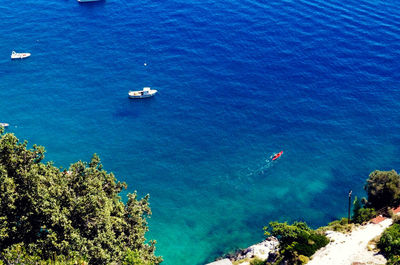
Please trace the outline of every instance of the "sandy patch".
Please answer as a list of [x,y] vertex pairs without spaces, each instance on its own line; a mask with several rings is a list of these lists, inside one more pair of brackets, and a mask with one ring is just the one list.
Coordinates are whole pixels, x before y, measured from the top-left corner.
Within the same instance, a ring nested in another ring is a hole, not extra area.
[[369,241],[381,234],[384,230],[392,224],[392,219],[387,219],[378,224],[374,224],[370,223],[366,225],[355,228],[350,234],[345,234],[338,232],[329,231],[327,235],[332,241],[325,247],[319,250],[313,255],[311,260],[306,264],[311,265],[322,265],[320,264],[329,265],[349,265],[354,262],[358,262],[368,264],[386,264],[386,259],[381,255],[379,255],[372,251],[369,251],[367,247]]

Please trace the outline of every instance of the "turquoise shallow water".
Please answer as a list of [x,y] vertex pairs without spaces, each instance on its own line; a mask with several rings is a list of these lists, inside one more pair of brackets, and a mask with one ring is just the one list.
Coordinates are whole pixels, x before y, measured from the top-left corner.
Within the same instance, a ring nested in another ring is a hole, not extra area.
[[[138,2],[109,0],[97,3],[80,4],[72,0],[54,2],[26,0],[23,9],[16,0],[0,3],[0,52],[0,122],[11,123],[9,130],[22,139],[46,146],[47,158],[63,168],[80,159],[88,161],[93,153],[99,153],[106,169],[115,173],[118,179],[128,183],[130,192],[137,190],[142,195],[150,193],[153,214],[147,238],[158,240],[157,253],[163,256],[167,265],[203,264],[221,254],[239,247],[245,247],[262,239],[262,227],[272,220],[304,220],[315,227],[346,214],[347,191],[353,189],[354,194],[363,195],[362,186],[372,169],[399,169],[399,62],[400,52],[399,12],[396,1],[324,1],[314,0],[292,1],[198,1]],[[160,92],[152,99],[140,101],[128,100],[127,91],[149,85]],[[26,60],[12,61],[8,58],[14,49],[20,52],[31,52],[32,56]],[[265,161],[274,153],[284,149],[283,158],[271,164]]]

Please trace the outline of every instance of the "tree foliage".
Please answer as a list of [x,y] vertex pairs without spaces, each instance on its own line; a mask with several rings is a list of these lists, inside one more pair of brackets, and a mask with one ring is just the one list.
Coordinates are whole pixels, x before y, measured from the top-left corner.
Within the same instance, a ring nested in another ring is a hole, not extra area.
[[[30,265],[72,265],[87,265],[87,262],[83,258],[75,256],[71,253],[71,257],[66,257],[62,255],[56,256],[46,260],[42,258],[36,254],[28,254],[23,244],[16,244],[9,248],[3,252],[1,257],[5,262],[5,264],[9,265],[13,264]],[[3,265],[2,261],[0,259],[0,265]]]
[[377,209],[387,206],[397,206],[400,202],[400,177],[395,170],[387,171],[380,171],[376,170],[370,174],[366,184],[364,188],[367,192],[368,196],[368,206]]
[[268,227],[264,227],[265,235],[267,236],[271,235],[277,237],[280,243],[280,253],[293,264],[301,264],[302,262],[299,258],[300,254],[301,255],[309,257],[313,255],[319,248],[323,247],[329,243],[328,238],[324,235],[309,228],[305,222],[295,222],[291,225],[284,223],[274,222],[270,222]]
[[361,224],[370,220],[376,216],[376,212],[375,209],[371,208],[362,208],[358,210],[353,217],[353,222],[356,223]]
[[375,209],[371,208],[364,208],[365,206],[365,204],[361,202],[366,198],[362,198],[364,199],[360,201],[356,196],[353,203],[353,214],[352,221],[355,223],[361,224],[370,220],[375,216],[376,216],[376,212]]
[[0,139],[0,252],[6,252],[19,244],[29,253],[36,255],[42,259],[47,259],[60,255],[68,257],[73,253],[77,253],[91,264],[115,264],[126,260],[127,255],[133,251],[142,263],[135,262],[131,264],[160,264],[161,258],[154,256],[155,242],[146,243],[145,234],[148,229],[146,220],[151,214],[148,201],[149,195],[139,200],[136,193],[129,194],[126,205],[122,201],[118,194],[127,187],[125,183],[118,182],[112,173],[108,173],[103,169],[98,156],[94,155],[89,163],[80,161],[71,165],[69,169],[63,171],[56,167],[51,162],[43,163],[45,151],[43,147],[34,145],[32,149],[28,149],[26,141],[22,143],[12,134],[3,134]]
[[396,223],[390,227],[385,230],[382,234],[378,244],[378,246],[385,255],[387,258],[392,259],[399,258],[400,254],[400,224]]

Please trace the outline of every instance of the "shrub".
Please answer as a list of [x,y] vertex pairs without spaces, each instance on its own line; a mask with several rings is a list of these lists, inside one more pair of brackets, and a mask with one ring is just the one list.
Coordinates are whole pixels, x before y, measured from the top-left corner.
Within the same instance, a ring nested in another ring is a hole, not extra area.
[[361,223],[366,222],[370,220],[375,216],[376,216],[376,211],[372,208],[362,208],[358,210],[356,214],[353,218],[353,222],[361,224]]
[[390,227],[385,230],[382,234],[378,244],[378,246],[385,255],[386,257],[391,258],[395,256],[399,256],[400,254],[400,224],[396,223]]
[[309,257],[313,255],[318,249],[325,246],[329,243],[329,239],[324,235],[316,233],[313,231],[309,233],[305,232],[304,233],[304,234],[299,237],[299,240],[298,244],[295,244],[293,249],[299,254],[302,255]]
[[376,170],[370,174],[366,184],[363,188],[367,191],[368,197],[368,206],[376,209],[380,209],[386,206],[393,206],[397,205],[400,201],[400,177],[395,170],[387,171],[380,171]]
[[325,246],[329,243],[329,239],[324,235],[309,228],[306,223],[302,222],[295,222],[291,225],[286,223],[270,222],[268,227],[264,227],[265,235],[272,235],[278,238],[280,243],[280,253],[287,259],[293,263],[296,264],[300,262],[298,258],[299,255],[310,256],[314,254],[318,249]]

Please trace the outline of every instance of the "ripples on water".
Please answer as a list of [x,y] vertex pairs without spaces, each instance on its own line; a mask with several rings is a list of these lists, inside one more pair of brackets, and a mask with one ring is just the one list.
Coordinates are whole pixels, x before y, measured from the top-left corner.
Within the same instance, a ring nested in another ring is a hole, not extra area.
[[[79,4],[74,0],[57,1],[29,0],[23,6],[14,0],[0,4],[1,25],[0,30],[0,119],[15,126],[11,129],[19,138],[47,146],[47,158],[64,167],[79,159],[88,160],[93,152],[100,154],[106,169],[115,172],[119,179],[127,182],[131,191],[137,189],[140,194],[150,193],[153,213],[148,238],[157,239],[157,252],[165,257],[165,264],[201,264],[222,253],[262,240],[262,227],[272,220],[304,220],[313,226],[322,225],[345,214],[346,197],[349,188],[361,196],[363,181],[373,169],[398,169],[399,121],[399,10],[395,1],[165,1],[108,1],[90,4]],[[156,97],[145,101],[127,100],[127,91],[150,85],[160,91]],[[31,52],[33,57],[22,61],[9,61],[11,50]],[[284,156],[271,166],[264,160],[276,150],[285,150]]]

